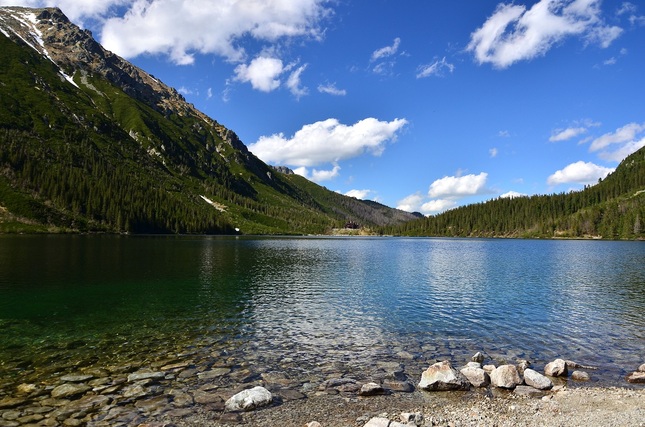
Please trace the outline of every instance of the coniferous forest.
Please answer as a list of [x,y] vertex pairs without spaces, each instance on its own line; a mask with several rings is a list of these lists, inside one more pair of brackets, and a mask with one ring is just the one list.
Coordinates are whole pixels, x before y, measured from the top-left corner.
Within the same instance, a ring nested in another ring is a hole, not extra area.
[[492,237],[640,239],[645,238],[645,147],[623,160],[615,171],[602,181],[581,191],[549,195],[537,195],[528,197],[500,198],[483,203],[468,205],[434,216],[392,227],[383,227],[382,233],[417,236]]

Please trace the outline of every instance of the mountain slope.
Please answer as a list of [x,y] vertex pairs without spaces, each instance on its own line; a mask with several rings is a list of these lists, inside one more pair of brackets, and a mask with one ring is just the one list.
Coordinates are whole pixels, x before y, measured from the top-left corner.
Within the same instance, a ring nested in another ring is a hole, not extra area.
[[503,198],[462,207],[434,216],[392,227],[385,227],[381,232],[414,236],[507,237],[545,237],[628,239],[645,239],[645,146],[623,160],[616,170],[601,182],[577,192],[548,195],[538,195],[529,197]]
[[102,48],[89,33],[73,25],[59,9],[33,9],[4,7],[0,9],[0,175],[0,231],[99,231],[116,232],[231,233],[238,227],[244,233],[324,233],[349,221],[371,227],[402,222],[415,218],[411,214],[336,194],[305,180],[281,173],[265,164],[253,155],[234,133],[197,110],[178,93],[142,70]]

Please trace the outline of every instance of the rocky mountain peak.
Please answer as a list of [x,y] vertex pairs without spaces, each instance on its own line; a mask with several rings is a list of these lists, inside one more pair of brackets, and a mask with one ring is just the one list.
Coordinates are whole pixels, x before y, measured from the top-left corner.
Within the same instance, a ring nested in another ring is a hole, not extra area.
[[[115,54],[103,48],[93,37],[91,31],[80,28],[69,20],[59,8],[44,8],[36,9],[20,7],[0,7],[0,32],[14,41],[20,43],[25,43],[56,64],[70,81],[82,82],[83,76],[90,74],[99,74],[122,89],[125,93],[166,115],[175,114],[182,116],[190,115],[200,118],[225,140],[232,139],[228,130],[198,110],[173,88],[166,85],[154,77]],[[75,77],[80,74],[80,80]]]

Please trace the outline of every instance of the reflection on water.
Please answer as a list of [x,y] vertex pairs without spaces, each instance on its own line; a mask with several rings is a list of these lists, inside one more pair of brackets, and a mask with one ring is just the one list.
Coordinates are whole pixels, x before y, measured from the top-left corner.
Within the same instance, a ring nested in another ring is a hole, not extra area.
[[531,359],[537,367],[558,356],[603,368],[593,377],[596,382],[618,383],[626,371],[641,365],[645,343],[645,245],[640,242],[553,241],[366,238],[216,238],[210,237],[2,236],[0,246],[0,377],[22,380],[21,375],[35,375],[55,357],[82,359],[85,364],[105,365],[171,351],[175,353],[224,351],[241,359],[253,353],[254,363],[276,364],[291,359],[303,376],[332,363],[347,370],[368,369],[378,361],[405,361],[407,372],[419,372],[436,359],[452,358],[458,365],[480,349],[496,360]]

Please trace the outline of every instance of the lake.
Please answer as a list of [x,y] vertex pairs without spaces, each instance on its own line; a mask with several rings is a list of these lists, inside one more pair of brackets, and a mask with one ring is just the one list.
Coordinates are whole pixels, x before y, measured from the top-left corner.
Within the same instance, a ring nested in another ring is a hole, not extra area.
[[295,384],[314,383],[335,374],[368,379],[389,363],[401,363],[406,373],[416,384],[422,371],[437,360],[450,359],[456,367],[466,363],[475,352],[483,351],[489,364],[528,358],[539,371],[548,362],[559,357],[599,367],[589,384],[628,386],[623,377],[645,361],[645,242],[403,238],[304,238],[133,236],[97,236],[0,236],[0,398],[22,383],[53,383],[60,375],[96,368],[120,366],[145,367],[189,360],[185,366],[228,366],[232,380],[250,381],[269,370],[279,370]]

